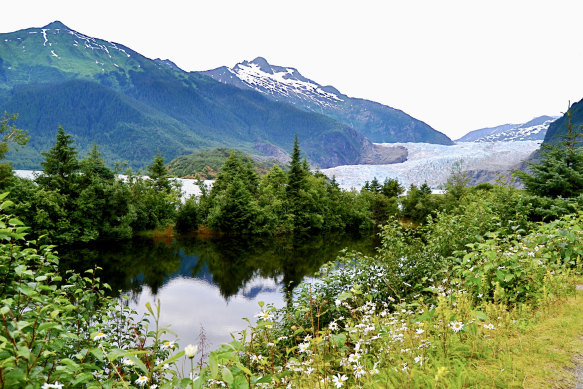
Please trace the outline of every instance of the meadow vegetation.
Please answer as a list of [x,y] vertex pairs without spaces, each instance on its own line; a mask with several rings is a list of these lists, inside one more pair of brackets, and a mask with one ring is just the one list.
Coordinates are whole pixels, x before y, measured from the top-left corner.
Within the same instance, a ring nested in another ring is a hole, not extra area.
[[[105,193],[128,190],[132,195],[172,198],[184,229],[203,223],[216,230],[262,233],[264,228],[296,233],[315,232],[336,225],[351,229],[380,223],[381,244],[376,255],[366,256],[356,252],[344,252],[334,261],[323,265],[314,279],[300,283],[283,309],[261,304],[249,327],[215,350],[207,350],[204,342],[180,350],[169,329],[159,327],[159,303],[148,305],[146,317],[136,317],[122,300],[106,296],[107,285],[100,283],[97,268],[82,274],[58,272],[58,258],[43,237],[35,239],[41,220],[28,216],[24,223],[13,215],[22,213],[21,205],[2,194],[0,208],[0,294],[0,388],[125,387],[164,388],[228,387],[233,388],[363,388],[566,387],[574,382],[572,375],[566,368],[580,344],[582,310],[574,301],[583,270],[583,196],[580,191],[564,197],[542,196],[529,188],[523,191],[504,184],[467,187],[463,174],[454,172],[443,195],[434,195],[425,187],[411,187],[406,197],[396,198],[403,190],[396,182],[369,182],[361,192],[345,192],[301,161],[297,141],[288,173],[275,167],[261,180],[233,154],[228,159],[212,189],[179,205],[159,154],[149,168],[150,178],[128,177],[129,187],[105,171],[96,150],[78,167],[71,158],[71,169],[85,169],[83,175],[52,170],[53,150],[46,155],[46,175],[36,181],[38,201],[52,202],[54,211],[67,201],[79,201],[79,193],[57,201],[56,194],[67,196],[53,188],[69,180],[99,180]],[[159,208],[140,197],[140,203],[127,203],[136,215],[128,225],[142,219],[141,229],[158,223],[169,208]],[[74,232],[87,237],[92,226],[77,230],[65,225],[55,237]],[[74,157],[66,134],[60,130],[57,145]],[[63,213],[62,220],[69,221],[76,215]],[[100,208],[85,208],[84,213],[96,211]],[[545,158],[560,158],[559,152]]]

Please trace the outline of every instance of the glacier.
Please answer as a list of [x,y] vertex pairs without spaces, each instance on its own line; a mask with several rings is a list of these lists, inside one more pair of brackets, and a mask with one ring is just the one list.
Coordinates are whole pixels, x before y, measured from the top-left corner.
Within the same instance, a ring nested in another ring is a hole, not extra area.
[[346,165],[320,170],[330,178],[334,177],[341,188],[348,190],[352,188],[360,190],[366,181],[371,181],[375,176],[381,183],[387,178],[396,179],[407,188],[412,184],[418,186],[426,183],[433,189],[439,189],[451,175],[455,164],[460,163],[463,171],[474,170],[503,171],[511,169],[525,160],[535,151],[539,148],[542,141],[526,141],[474,142],[462,142],[449,146],[425,143],[380,143],[379,146],[403,146],[409,151],[408,160],[402,163],[382,165]]

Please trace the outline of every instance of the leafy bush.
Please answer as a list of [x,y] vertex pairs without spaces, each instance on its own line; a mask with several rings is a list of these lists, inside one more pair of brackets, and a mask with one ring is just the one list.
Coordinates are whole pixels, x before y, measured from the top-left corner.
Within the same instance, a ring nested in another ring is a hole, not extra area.
[[28,229],[18,220],[5,213],[11,202],[5,200],[0,206],[0,277],[3,281],[0,288],[0,388],[20,388],[57,387],[64,384],[68,387],[87,387],[91,388],[141,386],[145,383],[153,384],[171,380],[179,384],[177,369],[170,367],[184,352],[169,356],[176,343],[164,340],[167,330],[158,327],[159,305],[156,312],[148,305],[149,317],[155,320],[152,324],[148,319],[136,320],[132,311],[121,303],[105,296],[107,285],[101,284],[93,269],[83,275],[71,272],[61,275],[58,270],[58,260],[50,245],[38,246],[38,242],[25,240],[25,235]]

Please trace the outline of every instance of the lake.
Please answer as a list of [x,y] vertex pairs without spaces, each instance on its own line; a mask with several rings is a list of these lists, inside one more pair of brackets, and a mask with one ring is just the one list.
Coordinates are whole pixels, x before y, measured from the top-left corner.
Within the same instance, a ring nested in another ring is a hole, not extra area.
[[113,290],[129,297],[128,304],[142,315],[147,302],[161,301],[161,322],[177,334],[180,346],[199,343],[200,329],[204,328],[208,345],[213,348],[231,340],[230,333],[235,333],[247,327],[243,318],[253,319],[260,310],[259,301],[282,308],[294,287],[304,279],[311,276],[324,263],[335,258],[342,248],[373,254],[378,241],[372,233],[367,236],[324,235],[301,239],[275,237],[263,238],[240,238],[200,235],[173,237],[160,239],[140,238],[127,242],[103,244],[59,251],[62,267],[83,271],[96,265],[104,268],[100,272],[101,280],[111,285]]

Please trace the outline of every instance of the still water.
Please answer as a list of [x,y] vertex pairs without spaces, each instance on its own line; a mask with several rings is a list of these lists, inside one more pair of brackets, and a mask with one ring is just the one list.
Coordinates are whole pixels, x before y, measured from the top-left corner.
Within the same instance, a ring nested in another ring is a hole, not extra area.
[[252,319],[259,311],[258,301],[278,307],[284,306],[294,287],[305,278],[311,276],[324,263],[335,258],[342,248],[359,251],[365,254],[373,254],[377,242],[372,234],[368,236],[324,235],[301,239],[283,238],[240,238],[209,236],[188,236],[157,240],[144,238],[122,243],[72,249],[60,252],[62,266],[80,271],[91,268],[96,264],[104,269],[100,273],[102,281],[107,282],[115,292],[129,296],[129,305],[142,315],[147,302],[161,301],[161,323],[177,334],[181,346],[199,343],[200,330],[204,328],[208,345],[213,348],[231,340],[230,333],[236,333],[248,325],[242,318]]

